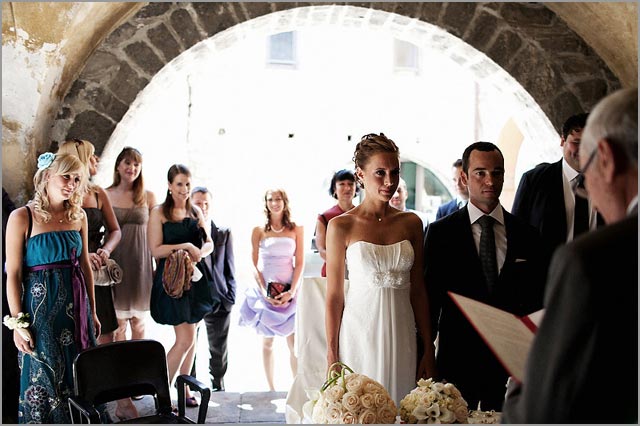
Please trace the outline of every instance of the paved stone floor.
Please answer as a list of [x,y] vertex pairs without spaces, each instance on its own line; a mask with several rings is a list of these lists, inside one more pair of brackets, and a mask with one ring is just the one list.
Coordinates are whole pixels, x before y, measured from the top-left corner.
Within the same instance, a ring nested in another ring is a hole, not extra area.
[[[285,423],[284,411],[286,392],[213,392],[209,404],[206,424],[266,423]],[[145,396],[142,400],[134,401],[141,416],[152,412],[154,408],[154,399],[150,396]],[[198,407],[186,409],[186,415],[195,421],[197,419]],[[115,404],[110,404],[110,414],[114,415]],[[199,401],[198,394],[194,393]]]

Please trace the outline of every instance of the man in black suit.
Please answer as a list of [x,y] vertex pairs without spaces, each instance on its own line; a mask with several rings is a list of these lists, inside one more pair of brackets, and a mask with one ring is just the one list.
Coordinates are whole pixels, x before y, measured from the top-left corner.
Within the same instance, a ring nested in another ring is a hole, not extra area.
[[[209,344],[210,356],[210,373],[213,391],[224,391],[224,377],[228,364],[228,355],[227,342],[229,330],[231,309],[235,302],[236,286],[233,247],[231,231],[227,228],[217,227],[211,219],[211,237],[214,243],[214,251],[205,258],[205,263],[211,273],[214,285],[221,302],[216,311],[208,313],[204,316]],[[210,191],[204,187],[195,187],[192,192],[192,202],[202,209],[205,218],[209,218],[209,208],[212,201]]]
[[580,162],[585,178],[585,184],[593,203],[605,220],[606,226],[576,239],[556,251],[549,271],[545,301],[545,314],[533,342],[522,385],[510,384],[502,418],[505,423],[638,423],[638,126],[638,89],[624,89],[609,95],[597,104],[587,121],[580,148]]
[[462,172],[462,159],[457,159],[452,166],[452,180],[456,194],[455,198],[448,202],[439,206],[436,216],[436,220],[437,220],[464,207],[468,201],[469,196],[467,187],[462,182],[461,176]]
[[577,202],[571,189],[574,181],[580,179],[580,164],[579,150],[583,129],[589,114],[583,113],[569,117],[562,126],[560,144],[563,151],[563,158],[554,163],[542,163],[523,175],[515,196],[511,212],[538,229],[545,243],[551,252],[560,245],[572,240],[579,233],[595,228],[597,224],[596,212],[591,203],[581,200]]
[[429,295],[432,326],[437,334],[436,365],[440,378],[456,385],[471,408],[475,409],[480,401],[482,410],[501,410],[508,374],[476,331],[447,294],[451,291],[519,315],[528,314],[542,308],[544,279],[548,258],[538,233],[534,228],[507,212],[499,202],[504,180],[504,157],[497,146],[488,142],[476,142],[464,150],[462,179],[469,191],[469,203],[462,209],[430,224],[425,239],[425,281]]

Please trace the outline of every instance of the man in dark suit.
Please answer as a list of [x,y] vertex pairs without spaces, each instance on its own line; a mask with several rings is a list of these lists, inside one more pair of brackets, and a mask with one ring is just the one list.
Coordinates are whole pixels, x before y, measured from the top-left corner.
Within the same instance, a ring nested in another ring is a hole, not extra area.
[[[230,322],[230,315],[232,307],[235,302],[236,286],[233,247],[231,231],[227,228],[218,227],[211,219],[211,237],[214,243],[214,251],[205,258],[205,263],[211,273],[214,285],[221,302],[216,311],[208,313],[204,316],[209,344],[210,356],[210,372],[213,391],[224,391],[224,377],[228,364],[228,353],[227,344]],[[209,218],[209,208],[212,201],[210,191],[204,187],[195,187],[192,192],[192,202],[201,208],[206,219]]]
[[467,187],[462,182],[461,176],[462,172],[462,159],[457,159],[452,166],[452,180],[456,194],[455,198],[448,202],[439,206],[436,216],[436,220],[437,220],[458,210],[464,207],[468,201],[469,196]]
[[574,181],[580,179],[579,149],[583,130],[589,114],[583,113],[568,118],[562,126],[560,144],[563,151],[563,158],[554,163],[542,163],[523,175],[515,196],[511,212],[538,229],[545,243],[551,252],[560,245],[572,240],[576,234],[595,228],[597,224],[596,211],[590,203],[579,200],[576,204],[576,199],[571,189]]
[[512,423],[638,423],[638,126],[638,89],[624,89],[609,95],[597,104],[587,121],[580,148],[580,161],[585,178],[585,185],[594,204],[605,220],[606,226],[576,239],[556,251],[549,271],[545,301],[545,313],[531,348],[522,385],[511,383],[505,404],[502,421]]
[[548,258],[538,233],[533,227],[510,214],[502,207],[499,200],[504,180],[504,157],[497,146],[488,142],[476,142],[465,149],[462,160],[463,164],[462,179],[469,191],[469,203],[462,209],[430,224],[425,239],[425,281],[429,295],[432,326],[437,337],[436,365],[440,378],[456,385],[471,408],[475,409],[480,401],[482,410],[501,410],[508,374],[486,344],[447,294],[451,291],[519,315],[525,315],[540,309],[543,301],[544,281]]

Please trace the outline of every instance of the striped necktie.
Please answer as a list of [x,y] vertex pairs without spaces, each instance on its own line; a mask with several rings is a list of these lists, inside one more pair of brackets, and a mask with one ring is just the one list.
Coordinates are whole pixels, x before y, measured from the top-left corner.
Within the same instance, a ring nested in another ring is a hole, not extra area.
[[[574,239],[579,235],[589,230],[589,209],[588,200],[577,195],[575,197],[574,225],[573,230],[573,237]],[[584,175],[580,174],[574,179],[577,179],[577,186],[580,188],[584,188]]]
[[479,248],[479,255],[482,267],[486,280],[489,293],[491,294],[496,288],[498,280],[498,272],[495,241],[493,226],[495,219],[488,215],[483,215],[478,221],[482,229]]

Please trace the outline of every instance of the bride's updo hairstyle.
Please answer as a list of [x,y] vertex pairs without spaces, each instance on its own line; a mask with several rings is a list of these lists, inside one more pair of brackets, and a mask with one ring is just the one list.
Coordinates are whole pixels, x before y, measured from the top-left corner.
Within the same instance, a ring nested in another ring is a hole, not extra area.
[[[356,146],[354,153],[353,160],[356,168],[364,169],[370,158],[376,154],[383,153],[394,153],[399,156],[399,149],[395,143],[384,135],[384,133],[376,134],[372,133],[362,136],[360,141]],[[356,183],[364,190],[364,184],[358,177],[356,173]]]

